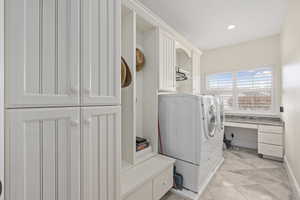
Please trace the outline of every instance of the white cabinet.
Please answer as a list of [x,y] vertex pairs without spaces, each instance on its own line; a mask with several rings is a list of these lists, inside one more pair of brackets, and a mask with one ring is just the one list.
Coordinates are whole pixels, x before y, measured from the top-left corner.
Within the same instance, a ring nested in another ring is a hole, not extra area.
[[173,184],[173,167],[176,160],[162,155],[158,155],[151,158],[128,169],[121,174],[121,194],[122,200],[138,200],[142,199],[149,200],[158,200],[162,197],[172,188]]
[[[80,90],[83,105],[116,105],[120,103],[120,0],[87,0],[83,1],[77,0],[45,0],[41,1],[31,0],[5,0],[5,19],[6,25],[5,29],[6,91],[6,107],[12,108],[20,107],[77,106],[80,102]],[[82,82],[80,87],[80,73]]]
[[153,186],[152,181],[148,181],[148,182],[139,187],[136,191],[137,192],[135,192],[131,194],[127,197],[124,199],[122,200],[153,200]]
[[82,200],[118,200],[119,198],[120,173],[121,149],[121,130],[120,132],[121,114],[121,107],[96,107],[82,108],[82,159]]
[[259,125],[258,128],[258,153],[263,155],[275,157],[279,158],[283,158],[284,154],[284,128],[281,126],[275,126]]
[[175,40],[167,33],[161,30],[159,32],[159,91],[163,92],[166,91],[176,91],[176,71],[175,67],[176,63],[176,55]]
[[120,7],[119,0],[84,0],[81,5],[82,5],[81,13],[82,19],[82,34],[81,38],[82,46],[82,71],[81,69],[82,77],[82,101],[84,105],[115,105],[120,104],[120,68],[121,58],[119,41],[120,43],[120,31],[121,27],[120,20]]
[[173,186],[173,167],[174,166],[170,167],[161,173],[156,177],[153,180],[153,198],[154,200],[158,200],[162,198]]
[[200,62],[201,54],[195,51],[194,50],[192,57],[193,74],[193,93],[200,94],[201,90],[201,77],[200,66]]
[[47,200],[59,199],[70,200],[80,200],[80,116],[79,108],[62,108],[58,109],[55,108],[51,109],[26,109],[10,110],[6,111],[7,116],[6,127],[6,190],[5,200],[38,200],[42,199]]
[[29,199],[34,200],[44,199],[85,200],[118,200],[120,192],[120,168],[121,154],[120,107],[94,107],[82,108],[82,117],[80,120],[80,108],[59,108],[25,109],[11,110],[7,111],[6,142],[6,154],[7,158],[6,167],[7,171],[6,176],[6,199],[13,200]]
[[[120,104],[120,24],[121,0],[3,0],[0,5],[5,5],[5,99],[5,200],[12,200],[106,200],[119,200],[120,192],[120,165],[121,159],[120,106],[112,107]],[[3,45],[1,32],[0,53],[1,58]],[[0,140],[0,161],[2,161],[2,145]],[[2,179],[2,162],[0,168],[0,179]],[[0,89],[0,95],[4,90],[1,84]],[[4,120],[0,114],[0,125]],[[0,62],[0,71],[2,71],[2,62]],[[3,102],[0,98],[0,107]],[[97,105],[106,105],[101,108]],[[0,129],[0,138],[2,133]]]
[[48,0],[39,1],[33,0],[5,0],[5,45],[6,99],[6,107],[22,107],[68,105],[79,105],[79,92],[80,40],[80,0],[58,0],[60,1]]

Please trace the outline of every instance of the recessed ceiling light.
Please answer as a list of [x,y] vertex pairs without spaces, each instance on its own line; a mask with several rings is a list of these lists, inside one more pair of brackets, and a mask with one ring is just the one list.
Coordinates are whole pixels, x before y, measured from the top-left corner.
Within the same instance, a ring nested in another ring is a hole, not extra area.
[[234,25],[230,25],[226,28],[229,30],[235,29],[237,27]]

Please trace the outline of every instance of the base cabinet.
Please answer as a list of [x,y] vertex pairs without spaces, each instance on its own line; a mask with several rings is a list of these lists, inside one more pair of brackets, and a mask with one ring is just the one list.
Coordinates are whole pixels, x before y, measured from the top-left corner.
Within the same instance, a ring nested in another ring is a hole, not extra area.
[[6,175],[5,200],[11,200],[100,200],[119,200],[120,166],[121,155],[120,148],[120,106],[109,106],[105,107],[71,108],[16,109],[6,111],[6,170]]
[[122,200],[160,200],[173,186],[173,169],[175,161],[174,159],[161,155],[157,155],[152,158],[134,166],[133,168],[125,170],[121,175],[121,192]]
[[140,199],[147,200],[153,200],[153,195],[152,191],[153,191],[152,181],[149,181],[139,188],[138,189],[138,190],[130,195],[126,198],[123,200],[142,200]]
[[147,200],[159,200],[172,188],[173,184],[173,165],[166,169],[161,172],[153,178],[147,181],[146,183],[139,187],[126,197],[122,199],[124,200],[142,200],[140,199]]
[[80,121],[79,108],[67,108],[63,109],[35,109],[11,110],[7,111],[6,130],[6,179],[5,200],[51,200],[55,199],[62,200],[80,200]]
[[259,125],[258,130],[258,153],[264,156],[269,156],[278,158],[282,159],[284,155],[284,128],[281,126],[273,126]]
[[172,188],[173,184],[173,167],[171,167],[160,173],[155,179],[154,177],[153,184],[153,200],[158,200],[160,199]]
[[121,144],[120,123],[120,107],[90,107],[82,109],[82,176],[82,196],[81,200],[119,200],[120,164],[121,156],[120,148]]

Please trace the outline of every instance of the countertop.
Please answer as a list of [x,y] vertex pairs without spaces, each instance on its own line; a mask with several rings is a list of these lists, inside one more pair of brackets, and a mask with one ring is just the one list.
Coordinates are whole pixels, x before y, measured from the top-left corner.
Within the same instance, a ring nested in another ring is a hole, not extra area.
[[284,126],[284,122],[278,117],[262,117],[254,116],[256,117],[250,116],[244,116],[230,115],[226,115],[225,118],[225,122],[241,123],[254,124],[267,125],[280,126]]

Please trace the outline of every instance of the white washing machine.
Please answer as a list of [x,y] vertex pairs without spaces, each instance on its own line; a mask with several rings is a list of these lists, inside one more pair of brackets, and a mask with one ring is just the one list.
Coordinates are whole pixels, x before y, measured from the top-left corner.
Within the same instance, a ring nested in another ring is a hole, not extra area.
[[163,154],[175,158],[177,171],[183,175],[184,179],[184,188],[197,193],[198,191],[202,189],[215,169],[217,165],[222,159],[221,155],[218,153],[221,148],[223,138],[220,137],[218,129],[219,125],[219,111],[217,102],[215,97],[211,96],[205,96],[186,94],[165,94],[159,96],[159,116],[161,139],[162,137]]

